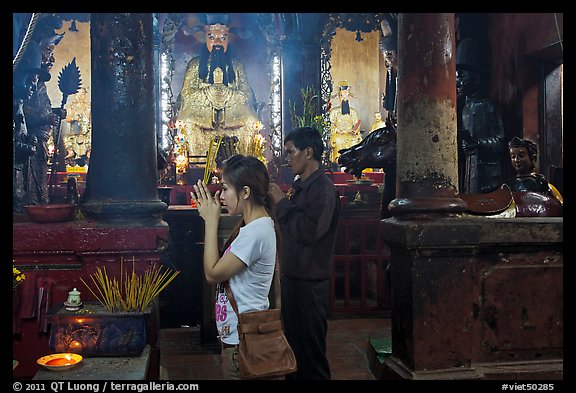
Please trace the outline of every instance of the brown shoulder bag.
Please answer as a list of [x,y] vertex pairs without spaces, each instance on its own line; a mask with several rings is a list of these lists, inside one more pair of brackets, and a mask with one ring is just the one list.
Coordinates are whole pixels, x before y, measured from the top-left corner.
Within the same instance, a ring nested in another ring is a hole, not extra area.
[[238,316],[238,331],[239,337],[238,360],[241,379],[264,379],[281,377],[296,371],[297,367],[295,356],[284,334],[280,310],[276,308],[242,313],[238,313],[238,306],[227,281],[225,287],[227,295],[234,310]]

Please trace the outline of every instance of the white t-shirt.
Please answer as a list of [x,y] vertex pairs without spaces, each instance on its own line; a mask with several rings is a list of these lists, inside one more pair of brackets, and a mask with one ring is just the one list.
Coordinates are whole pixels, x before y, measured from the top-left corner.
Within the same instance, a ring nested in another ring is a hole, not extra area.
[[[229,280],[231,290],[236,300],[240,313],[251,311],[269,309],[269,303],[268,296],[274,272],[276,257],[276,239],[273,220],[269,217],[263,217],[255,220],[241,228],[238,235],[225,252],[231,252],[247,265],[247,269]],[[238,318],[231,305],[222,284],[218,284],[215,302],[215,309],[216,323],[220,338],[225,343],[233,345],[240,343],[237,330]]]

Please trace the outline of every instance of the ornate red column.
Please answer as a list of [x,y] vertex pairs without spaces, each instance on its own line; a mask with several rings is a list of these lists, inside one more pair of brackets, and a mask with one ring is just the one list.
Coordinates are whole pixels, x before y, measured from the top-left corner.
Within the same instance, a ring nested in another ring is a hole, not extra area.
[[563,239],[562,218],[554,217],[521,218],[469,217],[461,213],[466,204],[458,197],[456,127],[454,14],[411,14],[399,16],[398,124],[397,195],[391,206],[392,217],[381,221],[382,237],[391,250],[391,317],[392,353],[383,361],[380,378],[427,379],[561,379],[563,372],[563,322],[562,297],[563,255],[561,250]]
[[455,196],[458,192],[458,176],[456,98],[455,81],[456,77],[455,58],[454,13],[404,13],[399,15],[398,54],[398,90],[397,97],[398,119],[397,148],[397,198],[390,203],[390,211],[393,216],[415,213],[458,213],[465,210],[464,202]]

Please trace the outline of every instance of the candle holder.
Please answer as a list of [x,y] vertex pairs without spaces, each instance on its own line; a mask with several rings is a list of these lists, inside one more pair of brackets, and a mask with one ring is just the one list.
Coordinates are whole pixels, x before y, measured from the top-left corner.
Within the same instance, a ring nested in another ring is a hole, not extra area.
[[73,367],[77,365],[81,362],[83,358],[81,355],[73,353],[57,353],[53,354],[44,356],[37,360],[37,364],[49,370],[58,371],[66,370]]

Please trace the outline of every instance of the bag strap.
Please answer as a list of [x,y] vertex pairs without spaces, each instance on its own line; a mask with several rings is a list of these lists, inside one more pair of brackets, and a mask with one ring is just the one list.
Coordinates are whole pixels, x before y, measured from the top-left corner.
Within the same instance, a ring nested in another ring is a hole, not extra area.
[[227,296],[237,316],[239,315],[239,313],[237,303],[234,297],[229,284],[229,280],[226,280],[223,284],[227,294]]

